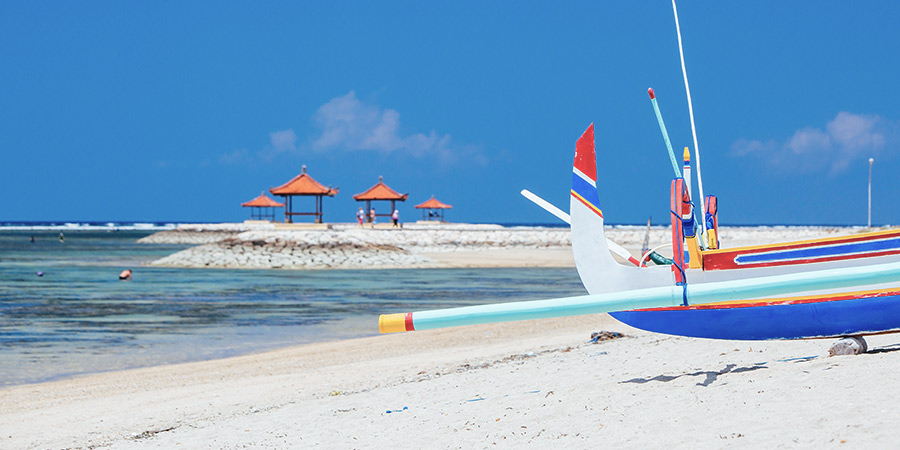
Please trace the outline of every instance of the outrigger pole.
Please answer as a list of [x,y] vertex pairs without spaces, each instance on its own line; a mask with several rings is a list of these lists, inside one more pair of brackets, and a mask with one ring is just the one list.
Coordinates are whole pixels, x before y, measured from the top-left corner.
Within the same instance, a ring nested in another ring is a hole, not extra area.
[[423,330],[457,326],[593,314],[644,308],[669,307],[680,307],[686,299],[691,305],[757,298],[826,289],[836,289],[900,281],[900,263],[893,263],[833,269],[745,279],[680,286],[664,286],[601,294],[532,301],[481,305],[437,310],[381,315],[379,319],[379,332],[384,333]]
[[[522,189],[521,194],[526,198],[534,203],[546,211],[555,216],[567,224],[571,225],[570,215],[550,203],[537,195],[526,189]],[[625,248],[607,238],[606,241],[609,248],[616,255],[628,261],[634,265],[640,267],[641,263],[628,252]]]
[[675,0],[672,0],[673,11],[675,20],[681,64],[686,92],[690,118],[694,147],[694,151],[696,162],[697,180],[700,197],[699,199],[700,207],[700,213],[699,228],[702,246],[705,247],[706,235],[705,216],[706,212],[705,199],[702,181],[700,159],[700,154],[697,137],[692,106],[692,102],[686,70],[683,51],[682,41]]
[[676,179],[682,177],[678,165],[669,137],[668,133],[657,102],[654,90],[649,87],[648,92],[658,121],[659,127],[664,139],[675,175]]
[[543,209],[561,220],[567,224],[571,225],[570,215],[537,195],[526,189],[521,189],[520,194]]

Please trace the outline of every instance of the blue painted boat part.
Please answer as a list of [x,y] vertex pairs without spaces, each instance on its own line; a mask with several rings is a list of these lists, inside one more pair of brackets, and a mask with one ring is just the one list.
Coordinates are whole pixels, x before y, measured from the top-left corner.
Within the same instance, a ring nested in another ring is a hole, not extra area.
[[886,296],[789,304],[778,304],[758,306],[693,309],[642,310],[614,312],[609,314],[614,318],[636,328],[653,332],[691,337],[717,339],[747,340],[797,339],[810,338],[861,335],[893,331],[900,331],[900,295]]

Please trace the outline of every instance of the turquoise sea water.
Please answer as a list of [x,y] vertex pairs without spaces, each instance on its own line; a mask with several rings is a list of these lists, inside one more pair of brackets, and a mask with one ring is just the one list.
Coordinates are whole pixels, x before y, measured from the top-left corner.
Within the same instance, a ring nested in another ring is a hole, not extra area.
[[[136,244],[136,240],[151,233],[147,231],[66,231],[64,243],[58,240],[59,231],[19,231],[0,231],[0,386],[46,381],[79,374],[224,357],[306,343],[376,335],[378,314],[416,310],[585,294],[575,269],[457,269],[304,271],[191,269],[153,268],[144,264],[186,246]],[[134,271],[132,282],[118,281],[118,273],[127,267]]]

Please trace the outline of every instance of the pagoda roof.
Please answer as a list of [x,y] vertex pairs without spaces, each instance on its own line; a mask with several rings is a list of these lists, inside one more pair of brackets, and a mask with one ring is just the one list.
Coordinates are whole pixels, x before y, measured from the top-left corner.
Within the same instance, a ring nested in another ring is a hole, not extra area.
[[358,201],[371,200],[394,200],[405,201],[408,197],[409,194],[400,194],[383,183],[383,177],[379,175],[379,182],[364,192],[354,195],[353,199]]
[[430,199],[418,205],[415,205],[414,208],[421,209],[449,209],[453,206],[436,200],[433,195]]
[[265,193],[261,193],[261,195],[257,197],[250,201],[241,204],[242,207],[283,207],[284,203],[280,203],[272,199],[265,195]]
[[333,196],[338,193],[338,189],[324,186],[309,175],[306,171],[306,166],[304,165],[301,173],[286,183],[278,187],[269,189],[269,192],[275,195],[285,196],[292,195],[322,195]]

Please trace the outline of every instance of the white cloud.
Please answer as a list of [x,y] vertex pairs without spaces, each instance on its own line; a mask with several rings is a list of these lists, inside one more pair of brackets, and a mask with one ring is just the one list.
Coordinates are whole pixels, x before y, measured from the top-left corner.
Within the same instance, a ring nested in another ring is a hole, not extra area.
[[379,105],[364,103],[358,99],[354,90],[345,95],[334,98],[320,107],[313,116],[313,120],[319,131],[312,140],[312,148],[316,150],[397,152],[401,152],[418,157],[433,155],[444,160],[454,160],[461,157],[483,163],[484,157],[478,154],[477,146],[456,145],[449,134],[441,134],[434,130],[427,133],[404,134],[401,130],[400,113],[392,109],[382,109]]
[[831,137],[826,133],[814,128],[805,128],[795,132],[793,136],[787,141],[786,146],[789,151],[796,155],[814,155],[818,152],[824,149],[830,149],[833,143]]
[[248,158],[248,152],[243,149],[235,149],[230,152],[219,155],[219,161],[221,164],[232,165],[240,164],[245,162]]
[[270,133],[270,142],[273,149],[278,152],[292,151],[296,149],[296,145],[297,137],[295,133],[291,128],[287,130],[278,131]]
[[789,138],[782,142],[739,139],[733,143],[731,149],[732,155],[740,157],[751,156],[763,159],[772,166],[787,171],[802,171],[806,172],[827,171],[832,175],[846,170],[851,164],[879,154],[891,142],[898,142],[896,133],[897,125],[876,115],[860,115],[841,111],[833,120],[829,121],[823,129],[809,127],[798,130]]
[[234,150],[219,156],[219,163],[228,165],[254,163],[258,159],[270,162],[283,154],[301,152],[312,150],[342,152],[369,151],[410,155],[414,157],[435,157],[443,163],[451,163],[461,161],[483,166],[489,162],[478,145],[462,145],[454,142],[449,134],[441,134],[434,130],[427,133],[404,134],[401,130],[400,113],[392,109],[384,109],[376,104],[363,102],[356,97],[355,90],[344,95],[333,98],[318,108],[312,117],[313,129],[310,139],[298,143],[298,137],[293,128],[269,133],[269,144],[260,149],[253,158],[246,150]]

